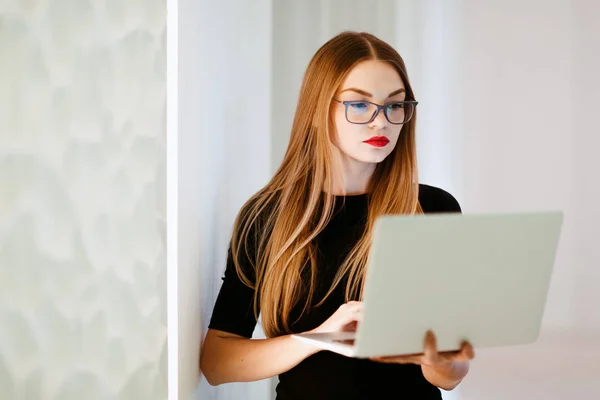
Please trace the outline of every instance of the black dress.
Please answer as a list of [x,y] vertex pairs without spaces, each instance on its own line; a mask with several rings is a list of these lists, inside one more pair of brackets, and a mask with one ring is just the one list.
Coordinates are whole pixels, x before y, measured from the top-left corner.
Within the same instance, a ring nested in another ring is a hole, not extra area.
[[[311,399],[372,399],[376,398],[395,399],[441,399],[441,391],[424,378],[420,366],[380,363],[365,359],[350,358],[327,351],[321,351],[307,358],[290,370],[279,375],[279,383],[277,387],[277,400]],[[326,293],[340,265],[362,234],[365,226],[368,203],[368,195],[336,197],[334,216],[328,225],[317,237],[319,286],[315,295],[316,303]],[[237,277],[230,252],[222,284],[208,328],[229,332],[250,338],[257,322],[253,314],[253,291],[244,285]],[[332,315],[345,301],[344,296],[345,284],[341,283],[324,304],[316,308],[312,308],[297,321],[301,306],[293,310],[290,319],[292,332],[303,332],[316,328]],[[455,198],[444,190],[420,184],[419,201],[425,213],[462,212]]]

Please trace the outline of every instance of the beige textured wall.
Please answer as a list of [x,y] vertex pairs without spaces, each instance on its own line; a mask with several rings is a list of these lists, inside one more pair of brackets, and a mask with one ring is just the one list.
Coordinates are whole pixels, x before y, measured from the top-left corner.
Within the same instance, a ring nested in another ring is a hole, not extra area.
[[165,253],[165,6],[163,0],[1,0],[0,5],[0,399],[104,400],[165,399],[167,392],[166,373],[167,367],[165,293],[166,260]]

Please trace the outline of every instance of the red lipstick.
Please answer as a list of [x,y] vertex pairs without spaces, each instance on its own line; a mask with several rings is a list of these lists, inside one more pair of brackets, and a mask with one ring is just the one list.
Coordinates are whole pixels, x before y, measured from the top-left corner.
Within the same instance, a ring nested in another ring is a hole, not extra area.
[[384,136],[374,136],[364,141],[364,143],[366,143],[375,147],[382,147],[386,146],[389,142],[388,138]]

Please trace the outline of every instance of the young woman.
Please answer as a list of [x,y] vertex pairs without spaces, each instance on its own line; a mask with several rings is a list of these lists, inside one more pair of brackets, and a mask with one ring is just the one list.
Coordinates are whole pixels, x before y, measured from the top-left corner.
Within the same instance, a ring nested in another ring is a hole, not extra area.
[[[242,207],[235,224],[225,273],[201,354],[201,369],[210,384],[259,380],[279,375],[277,399],[356,399],[377,398],[380,393],[388,398],[441,399],[440,388],[453,389],[466,375],[473,350],[467,342],[458,352],[437,353],[434,336],[430,331],[424,337],[424,355],[366,359],[354,359],[318,349],[290,338],[292,332],[331,332],[355,329],[361,318],[361,292],[374,220],[382,214],[407,214],[462,211],[454,197],[440,188],[418,184],[415,142],[416,102],[402,58],[390,45],[367,33],[343,32],[325,43],[313,57],[304,76],[288,148],[281,165],[271,180]],[[251,339],[259,314],[267,339]]]

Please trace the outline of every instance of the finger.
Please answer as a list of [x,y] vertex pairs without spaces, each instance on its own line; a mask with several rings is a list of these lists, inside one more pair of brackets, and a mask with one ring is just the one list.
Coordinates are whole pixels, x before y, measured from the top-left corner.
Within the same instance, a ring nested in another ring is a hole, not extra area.
[[474,351],[472,346],[467,342],[463,342],[460,350],[456,351],[451,351],[438,353],[439,358],[443,361],[454,362],[465,362],[469,361],[474,358]]
[[346,305],[355,307],[353,306],[360,306],[364,303],[361,301],[355,301],[351,300],[353,301],[349,301],[344,304]]
[[452,351],[442,352],[438,353],[438,363],[447,363],[455,361],[459,361],[459,359],[461,356],[461,352],[460,350],[458,351]]
[[470,360],[474,357],[474,352],[472,347],[469,342],[463,341],[460,350],[448,355],[451,361],[462,362],[466,362]]
[[354,301],[352,302],[347,303],[349,308],[353,310],[362,310],[363,308],[363,303],[361,302]]
[[356,331],[358,326],[358,322],[356,321],[351,321],[342,327],[342,331],[353,332],[355,332]]
[[434,334],[431,330],[428,330],[425,335],[424,348],[424,357],[426,363],[434,364],[438,362],[439,358],[437,347],[437,342],[436,338]]
[[341,313],[340,317],[340,321],[344,324],[356,324],[362,321],[362,311],[358,310],[346,310],[345,312]]
[[362,316],[362,305],[351,304],[349,303],[345,303],[340,306],[337,313],[338,317],[346,321],[360,320]]
[[353,320],[356,321],[361,321],[362,319],[363,314],[362,309],[353,309],[355,310],[350,310],[348,313],[348,317]]
[[348,313],[354,312],[360,310],[362,310],[363,306],[362,307],[362,302],[350,301],[352,302],[345,303],[340,306],[339,309],[345,312],[350,312]]
[[475,354],[473,346],[467,341],[463,341],[461,348],[461,350],[459,356],[462,360],[467,361],[471,360],[474,358]]
[[371,360],[384,363],[408,364],[419,364],[419,356],[387,356],[385,357],[372,357]]

